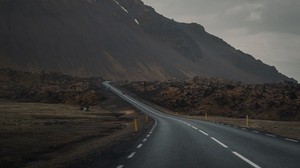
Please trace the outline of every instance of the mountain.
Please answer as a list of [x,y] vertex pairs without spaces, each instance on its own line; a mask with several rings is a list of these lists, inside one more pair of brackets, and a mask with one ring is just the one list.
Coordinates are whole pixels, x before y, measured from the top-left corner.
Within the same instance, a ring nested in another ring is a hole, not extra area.
[[45,71],[56,72],[83,77],[101,76],[107,79],[116,80],[161,80],[173,78],[190,78],[194,76],[202,76],[219,77],[251,83],[278,82],[291,79],[278,72],[275,67],[269,66],[249,55],[235,49],[221,39],[206,32],[201,25],[194,23],[178,23],[159,14],[151,7],[147,6],[140,0],[19,0],[0,0],[0,68],[11,68],[35,72]]

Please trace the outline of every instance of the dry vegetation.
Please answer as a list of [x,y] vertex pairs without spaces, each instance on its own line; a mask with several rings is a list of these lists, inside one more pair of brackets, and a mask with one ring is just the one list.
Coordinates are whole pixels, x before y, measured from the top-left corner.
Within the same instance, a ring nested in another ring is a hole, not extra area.
[[[248,128],[250,128],[256,130],[267,132],[284,137],[300,140],[300,122],[296,122],[278,121],[264,120],[260,120],[250,119],[248,125],[249,123]],[[216,116],[209,116],[208,115],[207,120],[208,121],[227,124],[234,125],[242,127],[247,127],[245,118],[232,118]],[[190,118],[205,120],[206,120],[204,116],[191,116]]]
[[[135,112],[126,110],[112,113],[96,106],[91,107],[91,111],[87,112],[80,111],[78,106],[55,104],[29,103],[19,103],[3,101],[0,104],[0,143],[1,147],[0,152],[0,165],[6,167],[21,167],[26,165],[29,167],[38,167],[35,165],[42,165],[62,163],[69,160],[73,160],[77,157],[86,155],[87,153],[109,144],[111,140],[106,138],[113,136],[117,133],[119,136],[127,136],[132,133],[131,122],[131,118],[137,117]],[[89,143],[88,148],[80,148],[80,146]],[[113,138],[118,139],[118,137]]]
[[164,82],[147,82],[143,81],[139,82],[131,82],[125,81],[120,84],[130,92],[132,92],[145,99],[145,103],[150,103],[160,110],[170,114],[197,119],[205,120],[204,114],[208,114],[208,121],[223,123],[246,127],[246,121],[245,116],[249,114],[249,127],[258,130],[268,132],[285,137],[300,139],[300,88],[299,84],[288,82],[273,84],[262,84],[258,85],[250,84],[242,84],[241,82],[227,81],[222,79],[208,78],[200,78],[198,77],[188,81],[176,79]]
[[102,85],[103,78],[81,78],[64,75],[56,73],[48,73],[44,72],[40,73],[33,73],[13,70],[11,69],[0,69],[0,98],[4,99],[15,100],[23,102],[32,102],[55,103],[61,103],[83,105],[95,105],[100,103],[108,99],[105,89]]
[[212,78],[201,78],[197,77],[187,81],[181,80],[172,80],[164,82],[124,82],[123,86],[129,90],[150,101],[161,106],[180,113],[197,116],[205,114],[238,118],[242,116],[249,115],[250,118],[255,119],[275,120],[300,121],[300,85],[292,82],[286,82],[274,84],[245,84],[238,82]]

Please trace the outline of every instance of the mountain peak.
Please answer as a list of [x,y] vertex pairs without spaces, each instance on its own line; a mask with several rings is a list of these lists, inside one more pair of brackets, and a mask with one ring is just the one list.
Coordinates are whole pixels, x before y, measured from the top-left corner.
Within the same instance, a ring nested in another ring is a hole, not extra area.
[[206,32],[203,26],[196,23],[187,24],[174,21],[159,14],[151,7],[146,5],[140,0],[103,0],[99,1],[91,0],[25,0],[21,1],[13,0],[0,0],[0,10],[0,67],[5,67],[36,72],[42,70],[86,77],[91,76],[102,76],[107,79],[116,80],[161,80],[173,78],[190,78],[198,75],[203,76],[220,77],[252,83],[278,82],[290,79],[280,73],[273,67],[267,65],[247,54],[235,49],[221,39]]

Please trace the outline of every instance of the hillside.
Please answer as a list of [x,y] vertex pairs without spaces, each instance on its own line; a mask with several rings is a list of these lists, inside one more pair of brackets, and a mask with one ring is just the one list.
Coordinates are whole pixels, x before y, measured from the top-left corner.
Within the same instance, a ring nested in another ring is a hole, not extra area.
[[221,39],[206,32],[202,26],[194,23],[190,24],[180,23],[156,13],[154,9],[146,5],[139,0],[45,0],[0,0],[0,67],[4,67],[35,72],[45,71],[50,72],[57,72],[84,77],[99,76],[113,80],[163,80],[173,78],[189,78],[197,76],[221,77],[251,83],[280,82],[286,80],[292,80],[281,74],[273,67],[265,64],[251,56],[235,49]]
[[122,83],[123,87],[152,102],[161,106],[185,115],[202,116],[206,113],[211,116],[222,116],[238,118],[248,115],[253,119],[300,121],[300,85],[292,82],[286,82],[274,84],[244,84],[240,82],[226,80],[218,78],[204,78],[196,77],[191,80],[171,80],[163,82],[126,82]]

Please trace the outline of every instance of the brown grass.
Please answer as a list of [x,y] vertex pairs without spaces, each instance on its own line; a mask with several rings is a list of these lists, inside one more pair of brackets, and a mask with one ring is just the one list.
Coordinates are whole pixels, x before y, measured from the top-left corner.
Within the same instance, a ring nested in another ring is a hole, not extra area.
[[[300,140],[300,122],[295,122],[279,121],[261,120],[249,119],[249,128],[255,129],[256,130],[268,132],[274,134],[281,136]],[[242,127],[246,127],[246,119],[244,118],[233,118],[214,116],[208,116],[207,120],[213,122],[215,122],[227,124],[234,125]],[[189,118],[199,119],[201,120],[205,120],[205,116],[196,116],[198,117],[193,116],[189,116]]]
[[71,160],[82,155],[109,144],[113,139],[117,139],[128,135],[132,130],[130,123],[130,118],[137,113],[125,111],[121,111],[113,113],[106,111],[99,107],[93,106],[89,112],[80,111],[78,106],[58,104],[26,103],[20,103],[0,101],[0,163],[1,167],[38,167],[42,165],[42,167],[49,163],[53,166],[64,160]]

